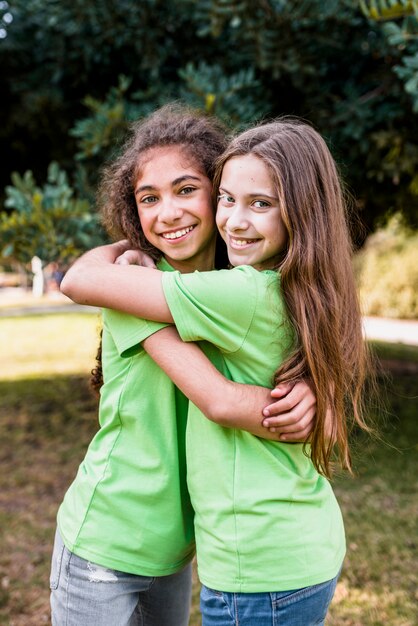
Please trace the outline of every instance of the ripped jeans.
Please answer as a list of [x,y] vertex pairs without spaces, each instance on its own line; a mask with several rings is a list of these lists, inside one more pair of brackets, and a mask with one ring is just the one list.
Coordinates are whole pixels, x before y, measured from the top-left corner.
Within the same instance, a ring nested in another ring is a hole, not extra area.
[[75,555],[66,548],[57,529],[55,539],[50,578],[52,626],[187,626],[188,622],[191,598],[191,563],[179,572],[168,576],[150,577],[125,573],[99,566]]

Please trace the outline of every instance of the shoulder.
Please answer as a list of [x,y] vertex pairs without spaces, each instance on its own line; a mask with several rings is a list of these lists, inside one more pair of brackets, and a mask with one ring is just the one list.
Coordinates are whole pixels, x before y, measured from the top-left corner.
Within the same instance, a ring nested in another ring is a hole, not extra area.
[[108,309],[103,309],[103,323],[105,331],[111,336],[120,356],[131,356],[130,350],[138,351],[142,350],[140,343],[148,337],[168,325],[147,320],[114,310]]
[[182,274],[178,272],[173,272],[164,274],[163,279],[164,282],[175,282],[193,286],[204,285],[209,287],[220,288],[225,285],[233,287],[245,284],[265,282],[265,273],[258,271],[251,266],[240,266],[231,269],[227,269],[207,271],[198,271],[188,274]]
[[250,306],[266,296],[266,292],[274,286],[273,293],[278,291],[279,278],[277,272],[261,272],[250,266],[244,265],[228,270],[201,272],[197,271],[190,274],[181,274],[177,272],[163,273],[163,286],[167,299],[179,297],[207,303],[214,302],[218,306],[228,302],[236,306],[243,305]]

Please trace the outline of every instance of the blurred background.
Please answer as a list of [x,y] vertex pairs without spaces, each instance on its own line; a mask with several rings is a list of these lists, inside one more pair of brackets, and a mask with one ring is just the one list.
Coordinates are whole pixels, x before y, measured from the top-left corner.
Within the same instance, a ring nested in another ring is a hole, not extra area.
[[[418,177],[418,1],[408,0],[197,0],[0,0],[0,146],[3,164],[0,171],[0,341],[4,351],[0,364],[0,527],[0,624],[33,626],[49,622],[48,595],[49,560],[57,507],[97,426],[97,401],[88,387],[89,372],[94,365],[100,319],[97,312],[76,307],[59,293],[59,281],[72,259],[84,251],[107,240],[95,208],[95,189],[101,165],[116,155],[130,123],[175,98],[220,117],[232,129],[282,114],[298,115],[311,122],[325,138],[340,167],[359,220],[353,220],[354,263],[367,331],[373,321],[392,320],[392,326],[375,325],[368,335],[378,357],[384,410],[379,412],[382,441],[354,440],[358,452],[355,478],[337,477],[336,488],[346,519],[349,553],[328,622],[332,626],[415,626],[418,609],[417,537],[418,371]],[[199,624],[196,581],[191,626]],[[401,328],[402,332],[385,336],[388,328]]]

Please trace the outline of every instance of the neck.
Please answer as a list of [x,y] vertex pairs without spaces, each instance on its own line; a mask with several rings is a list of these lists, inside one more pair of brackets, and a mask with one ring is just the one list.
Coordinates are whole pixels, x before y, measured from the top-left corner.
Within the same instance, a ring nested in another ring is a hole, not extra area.
[[165,256],[166,261],[176,270],[182,273],[191,273],[195,271],[210,271],[215,269],[215,242],[212,243],[206,249],[194,256],[188,259],[182,259],[180,260]]
[[180,261],[171,259],[166,257],[167,262],[176,270],[182,273],[191,273],[195,271],[210,271],[215,269],[214,258],[211,260],[203,263],[197,262],[191,259],[189,260],[184,260]]

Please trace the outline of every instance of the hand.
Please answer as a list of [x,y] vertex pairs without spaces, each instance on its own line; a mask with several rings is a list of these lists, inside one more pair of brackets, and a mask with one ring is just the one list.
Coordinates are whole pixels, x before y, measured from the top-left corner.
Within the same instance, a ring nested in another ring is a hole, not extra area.
[[115,264],[124,265],[136,265],[156,269],[156,265],[153,259],[146,253],[139,249],[129,249],[115,259]]
[[114,264],[117,259],[132,247],[128,240],[120,240],[120,241],[100,246],[90,250],[83,254],[74,264],[74,266],[78,265],[84,262],[110,263]]
[[277,401],[264,408],[263,413],[264,417],[263,426],[269,429],[270,432],[279,433],[279,440],[287,442],[305,442],[313,430],[314,421],[316,413],[316,397],[307,383],[303,381],[296,383],[281,383],[276,388],[271,391],[271,396],[278,399]]

